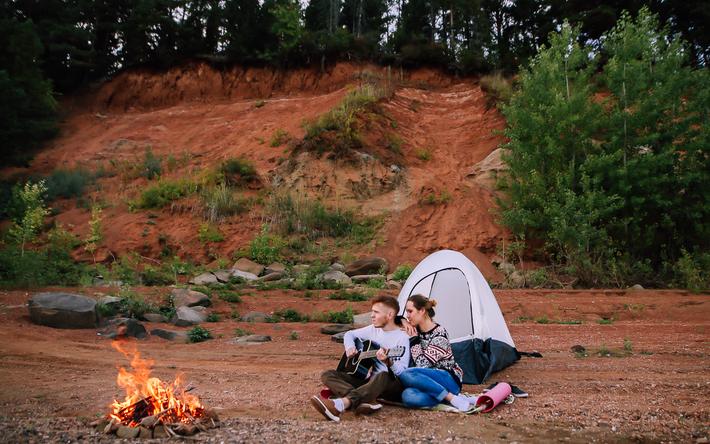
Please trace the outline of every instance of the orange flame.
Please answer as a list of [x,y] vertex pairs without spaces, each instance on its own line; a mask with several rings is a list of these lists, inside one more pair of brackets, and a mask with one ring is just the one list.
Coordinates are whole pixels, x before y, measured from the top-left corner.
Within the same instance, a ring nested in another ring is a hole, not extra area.
[[141,358],[135,344],[127,342],[112,341],[112,346],[118,351],[124,354],[130,360],[131,372],[121,366],[117,378],[117,384],[126,390],[126,399],[122,402],[116,400],[112,403],[109,417],[129,426],[137,426],[143,418],[154,415],[160,415],[160,421],[165,423],[190,422],[204,415],[204,408],[198,398],[185,392],[181,385],[180,375],[176,377],[173,383],[166,383],[155,377],[150,376],[154,361]]

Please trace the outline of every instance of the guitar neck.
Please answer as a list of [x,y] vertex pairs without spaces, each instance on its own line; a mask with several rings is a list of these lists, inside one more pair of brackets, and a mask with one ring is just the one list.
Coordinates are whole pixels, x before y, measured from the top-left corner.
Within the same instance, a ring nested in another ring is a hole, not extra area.
[[[364,351],[359,353],[359,359],[367,359],[372,358],[376,356],[378,350],[371,350],[367,351]],[[399,353],[398,350],[390,350],[388,353],[388,357],[398,357],[402,355],[402,353]]]

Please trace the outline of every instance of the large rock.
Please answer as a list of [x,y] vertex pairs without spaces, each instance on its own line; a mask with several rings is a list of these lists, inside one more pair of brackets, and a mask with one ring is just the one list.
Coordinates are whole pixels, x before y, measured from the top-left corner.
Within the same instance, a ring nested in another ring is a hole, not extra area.
[[266,322],[266,321],[270,316],[267,314],[262,312],[252,311],[247,313],[241,317],[241,321],[248,322]]
[[177,326],[189,326],[206,322],[208,315],[205,308],[200,306],[192,307],[187,307],[183,306],[177,308],[175,317],[172,322]]
[[130,337],[134,337],[140,339],[147,338],[147,331],[143,324],[132,318],[116,318],[108,321],[105,328],[103,328],[99,335],[112,339]]
[[179,342],[188,342],[188,337],[186,332],[180,331],[176,331],[164,329],[154,329],[150,331],[151,336],[156,336],[167,340]]
[[146,313],[142,315],[142,319],[148,322],[160,323],[164,323],[169,322],[167,318],[161,314],[157,313]]
[[366,283],[373,279],[375,279],[385,281],[386,277],[384,275],[376,274],[368,274],[364,275],[359,275],[351,276],[351,279],[353,283]]
[[340,332],[342,333],[338,333],[331,336],[331,340],[338,343],[343,343],[344,341],[344,336],[346,332]]
[[294,275],[298,275],[303,273],[309,269],[311,265],[305,264],[298,264],[293,266],[292,270]]
[[280,263],[276,262],[272,263],[273,264],[268,265],[264,271],[264,273],[268,275],[272,273],[279,272],[285,273],[286,271],[286,266]]
[[219,282],[217,278],[214,274],[210,272],[206,272],[192,278],[188,283],[195,285],[203,285],[218,284]]
[[508,166],[503,160],[501,155],[504,150],[499,148],[490,153],[487,157],[469,169],[466,175],[473,178],[478,184],[490,190],[495,190],[496,182],[500,174],[508,170]]
[[356,327],[360,327],[369,325],[372,323],[371,319],[371,315],[370,311],[365,313],[359,314],[354,316],[353,319],[353,325]]
[[236,269],[232,269],[234,270],[231,270],[232,276],[233,277],[243,278],[246,282],[257,280],[258,276],[252,273],[247,272]]
[[387,280],[385,283],[385,289],[392,290],[401,290],[402,286],[403,285],[399,282],[394,280]]
[[277,272],[272,272],[258,278],[257,280],[261,282],[266,282],[277,281],[283,279],[285,276],[285,272],[281,271],[275,271]]
[[206,307],[211,305],[211,301],[209,297],[203,293],[194,290],[178,288],[171,291],[171,297],[173,302],[173,306],[177,308],[183,306],[191,307],[198,306],[204,306]]
[[336,263],[331,264],[329,268],[332,270],[344,272],[345,270],[345,266],[341,264],[336,262]]
[[370,257],[358,260],[348,265],[345,269],[345,273],[349,276],[385,273],[389,270],[389,265],[385,258],[378,257]]
[[336,283],[343,286],[351,285],[352,281],[349,276],[342,272],[333,270],[331,270],[321,275],[323,282],[330,283]]
[[217,270],[212,272],[220,283],[227,283],[231,280],[232,274],[231,270]]
[[259,276],[263,272],[265,267],[250,260],[246,258],[241,258],[236,261],[231,270],[237,270],[253,274]]
[[95,300],[85,296],[67,293],[60,293],[51,292],[35,294],[29,301],[28,305],[31,321],[37,324],[58,328],[95,328],[97,323],[96,304]]
[[103,305],[109,308],[114,312],[119,312],[122,307],[122,299],[114,296],[107,295],[102,297],[98,300],[98,304]]
[[331,335],[351,330],[354,327],[350,324],[331,324],[321,327],[320,331],[324,334]]
[[234,343],[240,344],[245,343],[259,343],[268,342],[272,340],[271,336],[265,335],[247,335],[245,336],[238,337],[234,339]]

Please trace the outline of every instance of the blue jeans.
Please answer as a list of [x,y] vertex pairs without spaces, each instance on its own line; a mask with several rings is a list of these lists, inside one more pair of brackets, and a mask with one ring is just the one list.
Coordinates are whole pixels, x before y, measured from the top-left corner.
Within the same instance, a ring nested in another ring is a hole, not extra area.
[[402,399],[405,406],[414,408],[429,407],[433,407],[442,401],[449,392],[455,395],[460,392],[460,388],[451,374],[445,370],[429,368],[420,368],[416,367],[407,369],[398,376],[405,389],[402,394]]

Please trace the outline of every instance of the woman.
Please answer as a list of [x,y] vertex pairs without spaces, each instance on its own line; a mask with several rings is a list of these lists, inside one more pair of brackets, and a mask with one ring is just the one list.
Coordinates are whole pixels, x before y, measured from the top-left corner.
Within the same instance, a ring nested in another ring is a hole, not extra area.
[[403,320],[403,328],[410,336],[410,350],[413,363],[417,367],[410,367],[398,376],[405,389],[402,394],[403,403],[407,406],[415,408],[432,407],[443,401],[447,401],[460,411],[465,412],[471,409],[472,405],[466,397],[459,395],[462,384],[463,371],[455,361],[446,330],[434,321],[436,301],[428,299],[421,295],[413,295],[407,301],[405,311],[407,320]]

